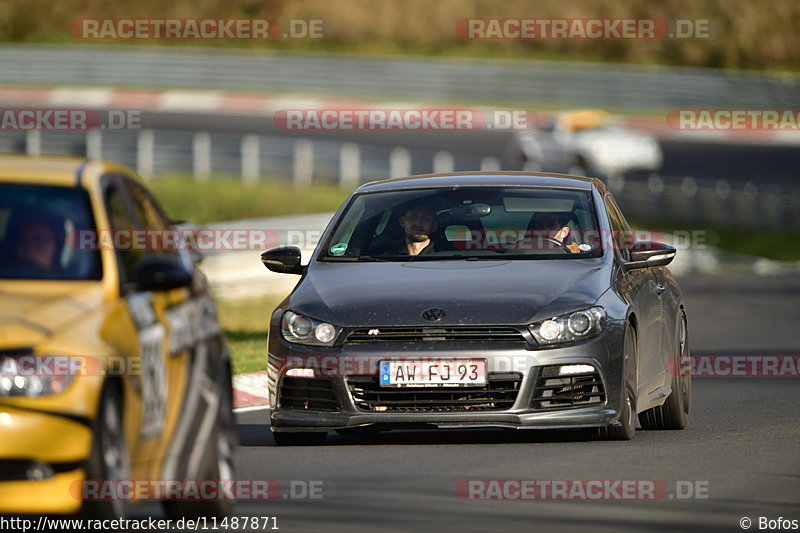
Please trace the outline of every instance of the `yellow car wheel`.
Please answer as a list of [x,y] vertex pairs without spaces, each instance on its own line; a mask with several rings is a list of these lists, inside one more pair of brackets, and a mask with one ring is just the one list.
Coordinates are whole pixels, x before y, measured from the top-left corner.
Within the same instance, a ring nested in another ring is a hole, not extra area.
[[[200,468],[200,479],[219,481],[235,480],[235,450],[238,444],[238,440],[235,419],[233,413],[233,393],[230,367],[225,370],[225,375],[220,385],[220,400],[216,423],[205,451]],[[165,500],[163,504],[165,512],[170,519],[205,517],[223,517],[232,516],[234,509],[234,501],[220,499],[218,500],[192,501],[173,501]]]
[[[99,413],[94,430],[92,450],[87,466],[86,479],[103,483],[112,483],[131,478],[130,458],[124,436],[122,399],[119,387],[112,383],[105,387],[100,402]],[[80,514],[85,517],[100,519],[111,519],[125,517],[128,507],[128,502],[122,499],[84,501]]]

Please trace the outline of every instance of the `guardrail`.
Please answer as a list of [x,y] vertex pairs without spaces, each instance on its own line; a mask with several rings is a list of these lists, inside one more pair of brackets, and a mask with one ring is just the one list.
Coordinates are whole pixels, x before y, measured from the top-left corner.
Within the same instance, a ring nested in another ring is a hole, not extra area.
[[392,99],[439,102],[479,102],[515,105],[601,107],[611,109],[740,108],[800,108],[800,77],[792,74],[776,75],[753,71],[727,71],[715,69],[635,66],[609,64],[503,60],[376,57],[359,57],[331,54],[309,54],[153,47],[34,45],[4,44],[0,49],[0,83],[95,85],[250,90],[275,93],[286,92],[385,100]]
[[[414,174],[460,170],[521,170],[518,162],[506,157],[481,156],[437,150],[414,149],[343,142],[225,133],[156,131],[144,129],[103,133],[101,129],[84,132],[0,132],[0,152],[13,153],[73,155],[111,159],[136,169],[142,176],[150,178],[176,171],[192,173],[197,180],[207,180],[213,175],[255,183],[266,177],[289,181],[299,188],[322,182],[353,188],[362,182]],[[653,176],[607,176],[606,181],[619,200],[628,216],[644,223],[704,227],[738,227],[751,230],[784,229],[800,230],[800,186],[758,186],[754,183],[694,178],[690,176]]]

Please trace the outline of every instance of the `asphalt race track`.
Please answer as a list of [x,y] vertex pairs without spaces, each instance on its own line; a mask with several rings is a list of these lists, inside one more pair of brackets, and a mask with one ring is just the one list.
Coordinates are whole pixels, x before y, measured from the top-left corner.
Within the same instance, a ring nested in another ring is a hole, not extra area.
[[[748,517],[757,531],[759,517],[800,519],[800,390],[796,378],[695,378],[691,427],[675,432],[638,431],[633,442],[590,442],[580,433],[565,432],[461,431],[407,431],[360,437],[330,435],[326,447],[276,447],[266,425],[266,410],[239,414],[239,478],[279,480],[286,494],[290,481],[322,481],[322,500],[247,502],[238,505],[239,515],[276,516],[281,531],[643,531],[741,531],[740,519]],[[800,353],[796,324],[800,294],[800,277],[769,277],[691,278],[681,280],[687,304],[692,351],[696,354],[755,355]],[[455,496],[456,483],[463,479],[654,480],[665,481],[671,495],[659,501],[467,501]],[[690,488],[703,498],[684,499]]]

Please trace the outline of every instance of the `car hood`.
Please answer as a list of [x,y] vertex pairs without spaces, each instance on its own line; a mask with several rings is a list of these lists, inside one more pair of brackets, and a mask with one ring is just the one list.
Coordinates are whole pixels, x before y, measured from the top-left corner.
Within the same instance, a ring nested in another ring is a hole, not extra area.
[[47,337],[94,309],[102,300],[102,289],[98,282],[40,282],[0,282],[0,349],[18,349],[31,348]]
[[445,311],[445,317],[436,325],[524,324],[591,305],[609,287],[610,269],[603,259],[471,261],[356,263],[314,263],[291,297],[289,307],[293,311],[346,327],[372,326],[431,325],[420,316],[424,310],[435,306]]

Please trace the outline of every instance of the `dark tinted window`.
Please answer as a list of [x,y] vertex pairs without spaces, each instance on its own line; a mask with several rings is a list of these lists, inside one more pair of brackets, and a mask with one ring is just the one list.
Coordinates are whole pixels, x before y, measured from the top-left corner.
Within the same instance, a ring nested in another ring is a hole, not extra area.
[[95,226],[88,195],[83,189],[47,186],[12,184],[2,183],[0,187],[0,278],[13,279],[90,280],[102,279],[100,256],[96,243]]
[[[160,233],[168,231],[173,231],[172,225],[162,213],[159,206],[149,193],[139,184],[130,180],[125,180],[125,187],[129,195],[131,202],[131,206],[140,228],[149,232]],[[165,255],[179,256],[177,250],[150,249],[147,253],[155,253]]]
[[[139,229],[133,219],[126,203],[122,188],[118,185],[113,185],[106,190],[105,197],[106,209],[112,235],[126,234]],[[128,246],[121,248],[115,246],[115,252],[119,269],[120,281],[123,286],[132,279],[132,273],[135,267],[144,256],[145,250],[134,246]]]
[[610,194],[606,196],[606,206],[609,216],[609,220],[613,234],[615,245],[620,252],[624,260],[629,260],[629,251],[631,231],[621,211]]

